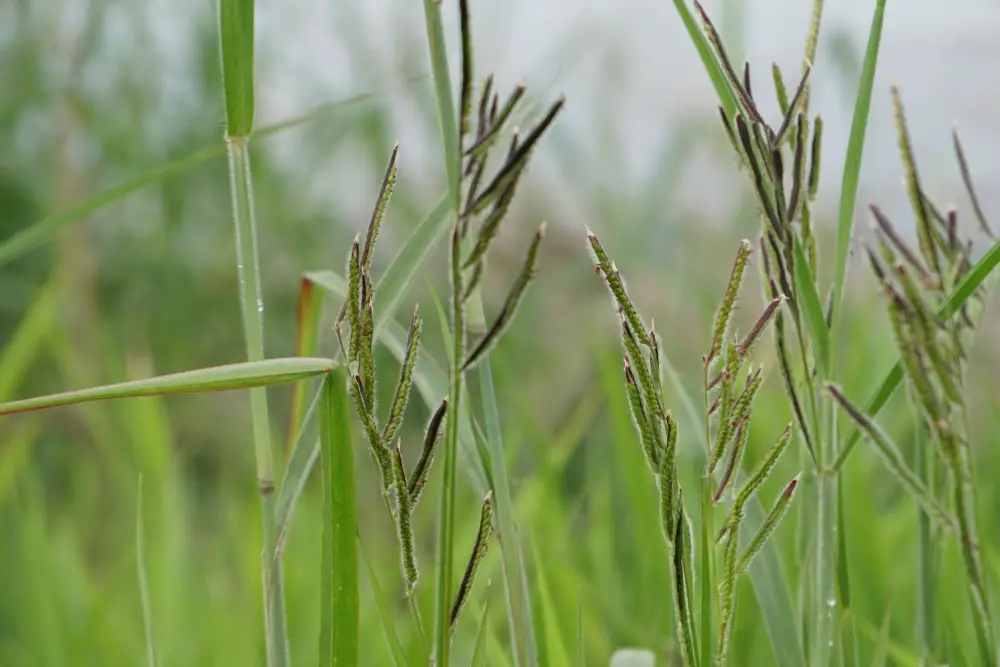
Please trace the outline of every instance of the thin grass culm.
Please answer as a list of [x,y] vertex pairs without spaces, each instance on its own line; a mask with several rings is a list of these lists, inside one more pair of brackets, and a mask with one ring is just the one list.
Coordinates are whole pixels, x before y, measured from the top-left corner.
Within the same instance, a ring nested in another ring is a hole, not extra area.
[[[647,330],[628,293],[622,276],[594,233],[588,231],[588,245],[611,295],[621,323],[624,358],[624,384],[638,439],[659,492],[662,533],[667,543],[672,577],[676,640],[685,666],[740,664],[729,652],[734,620],[738,580],[787,513],[799,478],[786,483],[770,513],[745,544],[739,542],[747,505],[771,474],[793,435],[789,424],[766,456],[743,481],[739,479],[756,396],[763,378],[761,368],[754,368],[750,358],[755,344],[780,312],[785,298],[779,294],[768,304],[750,330],[742,338],[732,332],[732,317],[753,249],[749,241],[742,240],[715,320],[704,361],[704,464],[698,491],[687,495],[701,499],[699,503],[687,503],[677,472],[678,424],[665,407],[661,377],[661,342],[652,327]],[[695,549],[694,526],[699,526],[701,548]],[[714,529],[717,510],[724,516],[720,530]],[[695,600],[695,582],[701,582],[700,600]],[[688,507],[697,507],[700,513],[693,519]]]
[[[243,0],[219,0],[219,28],[225,108],[227,148],[238,266],[243,329],[248,361],[255,362],[264,360],[263,300],[260,275],[254,200],[248,141],[254,124],[254,3]],[[262,387],[251,390],[252,424],[262,522],[262,570],[267,664],[271,667],[284,667],[290,663],[284,605],[280,557],[276,549],[274,454],[272,450],[266,390]]]
[[[453,631],[468,587],[464,578],[460,588],[456,588],[454,564],[456,475],[460,416],[472,406],[466,406],[465,374],[476,365],[484,388],[484,413],[497,424],[488,353],[506,332],[536,270],[538,250],[545,233],[542,223],[529,245],[521,269],[493,323],[487,323],[478,287],[484,277],[490,247],[509,211],[521,176],[525,173],[532,151],[565,104],[561,96],[523,137],[510,122],[526,91],[520,84],[502,99],[491,74],[482,81],[478,103],[472,98],[476,87],[470,12],[467,0],[458,1],[460,33],[460,77],[457,106],[452,91],[440,13],[441,2],[423,1],[453,222],[449,240],[449,320],[451,339],[448,401],[443,450],[443,483],[439,505],[433,658],[437,667],[449,666]],[[536,662],[531,636],[525,577],[512,515],[513,508],[497,432],[491,434],[494,456],[493,498],[488,504],[491,514],[495,509],[503,539],[502,556],[515,667]],[[491,177],[486,171],[496,153],[501,155]],[[506,149],[499,146],[506,136],[510,139]],[[478,337],[470,347],[470,336]]]

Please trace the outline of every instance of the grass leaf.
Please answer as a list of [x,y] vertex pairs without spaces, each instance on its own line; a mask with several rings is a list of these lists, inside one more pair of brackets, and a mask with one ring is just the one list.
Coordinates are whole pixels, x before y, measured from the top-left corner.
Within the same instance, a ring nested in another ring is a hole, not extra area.
[[321,453],[323,473],[323,543],[321,568],[320,667],[353,667],[358,664],[359,617],[358,569],[356,539],[356,502],[353,448],[350,429],[350,410],[347,393],[347,376],[341,367],[328,372],[323,384],[319,410]]
[[838,217],[837,238],[834,273],[833,314],[831,321],[835,325],[846,279],[847,264],[854,221],[854,212],[857,196],[864,145],[882,32],[886,0],[877,0],[864,57],[843,172]]
[[145,379],[95,387],[0,404],[0,415],[37,410],[92,401],[135,397],[189,393],[200,393],[259,387],[290,382],[326,373],[335,367],[335,361],[323,358],[280,358],[254,362],[246,362],[200,369]]
[[219,31],[226,115],[226,132],[229,137],[246,137],[251,133],[254,117],[254,0],[219,0]]

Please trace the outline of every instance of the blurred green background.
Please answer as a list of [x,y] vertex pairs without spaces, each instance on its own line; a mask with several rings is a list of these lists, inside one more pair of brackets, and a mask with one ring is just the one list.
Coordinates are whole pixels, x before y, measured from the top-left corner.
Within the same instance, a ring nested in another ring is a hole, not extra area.
[[[666,352],[684,376],[696,383],[708,325],[740,238],[757,236],[756,206],[719,127],[710,86],[669,2],[552,2],[473,3],[478,68],[510,84],[523,76],[539,104],[565,91],[569,106],[539,150],[499,246],[484,293],[488,309],[498,307],[531,227],[550,221],[538,279],[494,358],[494,375],[546,665],[571,664],[580,609],[588,664],[603,664],[616,647],[638,645],[666,652],[671,643],[668,576],[653,485],[635,440],[620,384],[620,353],[612,307],[585,251],[584,225],[594,228],[627,277],[634,298],[662,335]],[[0,401],[243,359],[223,130],[214,9],[195,0],[5,0],[0,6],[0,239],[7,239],[111,188],[173,164],[173,174],[68,224],[55,240],[0,266]],[[61,409],[0,420],[0,665],[136,665],[145,654],[136,553],[138,479],[155,638],[162,665],[263,665],[259,562],[259,521],[245,394],[134,400]],[[257,87],[259,128],[311,113],[309,121],[256,141],[254,160],[269,356],[292,355],[298,280],[307,269],[342,269],[351,238],[364,228],[391,147],[401,144],[399,178],[374,264],[383,266],[444,192],[436,119],[419,2],[258,2]],[[889,11],[862,178],[858,230],[867,233],[861,206],[875,200],[909,229],[888,104],[888,85],[901,85],[925,181],[936,201],[955,201],[969,220],[949,142],[950,123],[958,117],[988,215],[998,207],[1000,164],[993,156],[1000,96],[978,88],[1000,16],[982,0],[943,24],[940,3],[910,1]],[[861,448],[845,469],[845,508],[855,601],[867,652],[885,619],[901,665],[912,637],[915,510],[869,450]],[[821,242],[829,239],[870,3],[831,5],[822,33],[812,106],[827,122],[819,212]],[[985,560],[995,578],[1000,444],[998,312],[990,298],[969,381]],[[733,53],[749,56],[768,99],[770,61],[797,72],[809,11],[772,0],[725,0],[705,5],[718,18]],[[849,394],[863,402],[896,358],[867,268],[855,261],[847,303],[842,375]],[[293,657],[308,663],[315,653],[320,511],[317,486],[309,485],[285,553]],[[365,457],[359,457],[363,542],[388,599],[405,615],[394,538]],[[495,552],[489,556],[468,613],[478,619],[486,594],[493,597],[490,664],[503,664],[502,586]],[[769,372],[750,443],[754,460],[789,418],[776,374]],[[445,358],[431,298],[446,283],[439,252],[407,299],[424,307],[429,354]],[[767,664],[771,653],[744,586],[735,642],[749,664]],[[369,589],[363,586],[363,664],[385,664],[387,657]],[[416,527],[426,577],[432,562],[433,511],[424,503]],[[905,406],[896,401],[881,421],[905,447],[912,432]],[[285,438],[290,390],[270,389],[276,443]],[[784,527],[776,534],[792,583],[801,571],[798,549]],[[402,438],[415,443],[430,412],[413,401]],[[754,283],[737,314],[743,326],[754,320],[760,300]],[[473,540],[475,513],[460,517],[459,539]],[[388,393],[396,366],[384,350],[379,359]],[[796,473],[796,456],[787,456],[777,479]],[[927,47],[930,31],[944,46]],[[340,304],[327,306],[328,325]]]

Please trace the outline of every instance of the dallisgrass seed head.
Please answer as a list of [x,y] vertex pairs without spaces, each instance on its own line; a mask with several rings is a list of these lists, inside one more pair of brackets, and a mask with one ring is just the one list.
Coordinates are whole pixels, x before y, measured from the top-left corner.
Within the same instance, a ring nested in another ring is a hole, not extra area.
[[741,556],[736,566],[736,576],[740,576],[748,570],[754,559],[786,514],[790,507],[793,494],[798,484],[798,476],[790,481],[780,496],[758,532],[753,538]]
[[624,368],[626,383],[626,390],[634,423],[640,435],[643,450],[645,454],[647,463],[652,471],[656,472],[659,468],[659,455],[653,433],[653,429],[643,405],[639,387],[631,367],[627,355],[624,359]]
[[752,251],[752,247],[749,241],[743,239],[738,250],[729,281],[726,288],[721,305],[716,315],[711,346],[705,360],[705,364],[709,364],[721,353],[723,342],[728,334],[733,312],[746,268]]
[[484,499],[482,507],[478,533],[450,615],[450,627],[453,632],[461,612],[468,598],[480,564],[486,554],[489,544],[489,539],[492,533],[492,492],[489,492]]
[[411,391],[413,382],[412,378],[418,355],[422,323],[419,317],[419,307],[415,307],[408,335],[406,349],[394,395],[391,402],[387,421],[381,436],[383,442],[393,442],[402,422]]
[[810,166],[808,180],[809,200],[815,200],[818,191],[821,163],[821,153],[823,124],[822,117],[816,116],[813,123],[813,135],[810,156]]
[[356,236],[353,242],[348,264],[348,297],[345,305],[351,329],[348,357],[349,361],[354,362],[358,361],[361,341],[360,288],[361,276],[360,261],[359,238]]
[[778,460],[787,447],[791,437],[791,424],[788,424],[780,437],[763,461],[759,463],[742,489],[738,492],[734,507],[742,509],[753,495],[770,475],[776,465]]
[[462,370],[466,370],[472,367],[488,353],[508,329],[521,302],[528,285],[535,275],[539,247],[543,238],[546,226],[544,221],[533,238],[520,272],[510,289],[500,312],[483,337],[469,355],[462,365]]
[[953,144],[960,170],[963,182],[978,222],[983,233],[992,239],[996,238],[984,214],[977,196],[963,148],[958,133],[957,128],[953,132]]
[[777,63],[772,63],[772,77],[779,109],[782,115],[787,115],[789,107],[787,92],[781,71]]
[[589,244],[596,260],[597,267],[602,275],[622,316],[628,321],[631,330],[636,336],[639,342],[649,347],[651,342],[636,310],[627,294],[624,283],[617,269],[607,255],[596,236],[588,228],[587,232]]
[[381,439],[374,415],[366,402],[362,378],[359,374],[355,374],[351,383],[351,393],[354,400],[357,412],[364,428],[369,449],[380,475],[383,491],[387,490],[392,483],[392,464],[389,450],[387,446]]
[[772,146],[779,147],[782,143],[788,130],[793,126],[796,116],[800,115],[800,112],[806,99],[809,79],[811,72],[811,64],[807,62],[804,72],[797,89],[789,105],[788,110],[784,112],[783,120],[781,125],[772,142]]
[[411,521],[411,514],[412,506],[407,483],[400,444],[398,442],[394,449],[392,459],[393,485],[397,501],[396,524],[401,550],[401,560],[407,596],[412,594],[418,579],[418,575]]
[[727,55],[720,36],[714,25],[699,2],[695,0],[694,5],[701,21],[706,36],[741,107],[748,115],[756,121],[763,121],[750,95],[737,75]]
[[384,215],[395,184],[397,171],[396,166],[398,151],[398,144],[393,149],[383,179],[373,212],[368,227],[364,249],[361,256],[360,265],[361,272],[367,274],[370,270],[371,259]]
[[788,199],[787,209],[785,215],[786,220],[794,220],[799,214],[800,200],[804,183],[805,155],[806,150],[805,146],[808,132],[808,126],[804,114],[799,114],[795,136],[793,160],[793,167],[791,179],[791,192]]
[[415,506],[421,496],[426,483],[430,467],[434,457],[434,453],[441,436],[441,429],[448,406],[448,400],[446,396],[440,405],[432,416],[427,427],[422,452],[409,478],[408,489],[412,504]]
[[376,406],[374,356],[374,306],[369,300],[362,311],[361,334],[359,348],[359,371],[366,404],[374,417],[376,413]]
[[734,439],[735,444],[731,451],[728,461],[721,480],[713,498],[714,503],[720,502],[725,491],[729,487],[733,480],[735,471],[739,469],[749,436],[749,418],[744,418],[739,424]]
[[943,277],[938,249],[933,239],[933,232],[930,219],[925,202],[916,166],[903,108],[898,88],[892,87],[892,100],[897,128],[899,145],[906,177],[907,187],[916,219],[920,251],[931,270],[939,279]]

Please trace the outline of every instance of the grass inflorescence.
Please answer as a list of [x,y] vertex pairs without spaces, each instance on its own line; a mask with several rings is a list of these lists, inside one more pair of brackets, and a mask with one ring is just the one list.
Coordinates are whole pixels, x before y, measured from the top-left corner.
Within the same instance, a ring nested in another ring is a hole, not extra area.
[[[624,361],[625,386],[634,425],[659,493],[663,535],[671,552],[674,610],[677,639],[685,665],[728,664],[738,577],[745,572],[788,510],[798,479],[789,482],[772,510],[746,547],[738,542],[746,505],[772,471],[791,438],[790,424],[768,454],[741,484],[738,479],[753,413],[753,402],[763,380],[762,370],[750,364],[750,349],[779,312],[783,301],[781,294],[769,303],[745,337],[730,336],[732,317],[753,246],[745,240],[740,244],[731,274],[714,322],[708,350],[704,358],[705,444],[702,490],[690,495],[702,498],[697,522],[685,509],[684,492],[677,473],[678,424],[664,406],[660,345],[655,331],[642,329],[642,321],[625,288],[624,280],[594,233],[588,231],[588,242],[598,268],[610,292],[621,321]],[[708,599],[701,595],[701,624],[696,621],[696,602],[693,595],[696,574],[715,591]],[[716,505],[730,505],[718,536],[712,531]],[[694,570],[695,550],[692,524],[701,525],[702,535],[698,573]],[[717,543],[725,540],[721,564],[716,558]],[[717,464],[725,458],[727,462],[719,475],[715,475]],[[726,503],[727,491],[732,495],[732,503]]]

